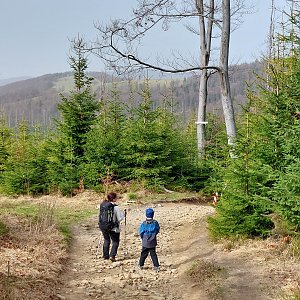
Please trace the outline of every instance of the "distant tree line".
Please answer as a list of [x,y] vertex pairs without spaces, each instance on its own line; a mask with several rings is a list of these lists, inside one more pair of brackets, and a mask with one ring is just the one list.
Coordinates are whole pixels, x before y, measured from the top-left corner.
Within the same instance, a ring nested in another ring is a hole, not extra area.
[[[0,110],[6,114],[9,127],[15,127],[23,120],[27,120],[28,125],[39,124],[45,127],[50,127],[54,126],[53,119],[58,117],[58,111],[57,106],[61,99],[60,93],[67,94],[72,87],[72,72],[50,74],[39,77],[16,82],[0,87]],[[198,106],[199,80],[197,76],[189,76],[191,77],[173,78],[149,79],[149,88],[151,92],[154,105],[159,106],[163,104],[165,98],[172,98],[174,112],[180,113],[186,122],[195,115]],[[120,100],[129,104],[127,95],[131,90],[135,91],[134,96],[136,105],[139,101],[139,94],[144,86],[143,80],[137,80],[125,81],[107,74],[99,72],[86,72],[89,76],[94,78],[92,87],[92,91],[96,93],[96,98],[100,99],[109,96],[110,91],[113,84],[117,83],[117,88],[120,94]],[[247,85],[255,80],[255,74],[261,73],[262,69],[262,63],[258,61],[251,63],[246,63],[230,67],[230,80],[235,109],[238,113],[240,110],[240,104],[246,103],[245,89]],[[209,113],[216,113],[221,114],[220,89],[217,74],[213,74],[208,83],[208,100],[207,107]]]

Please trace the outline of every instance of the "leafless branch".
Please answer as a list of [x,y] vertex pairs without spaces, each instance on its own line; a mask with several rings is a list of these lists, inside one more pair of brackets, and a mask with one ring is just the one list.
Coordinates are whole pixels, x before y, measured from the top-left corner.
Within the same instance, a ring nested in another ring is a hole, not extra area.
[[[149,68],[163,72],[170,73],[180,73],[193,71],[197,71],[205,69],[218,70],[218,66],[206,66],[197,64],[192,66],[182,55],[177,55],[173,56],[173,64],[170,59],[165,60],[163,58],[164,63],[150,62],[150,58],[141,58],[138,54],[138,49],[143,38],[148,32],[159,25],[166,31],[173,22],[179,22],[183,20],[190,20],[201,17],[207,20],[207,28],[212,28],[211,24],[217,27],[220,32],[215,31],[213,37],[219,37],[222,26],[222,12],[220,0],[201,0],[204,8],[200,9],[197,4],[199,0],[184,0],[180,1],[168,0],[139,0],[136,9],[133,9],[133,16],[127,20],[113,20],[109,25],[94,25],[100,34],[98,39],[90,45],[89,50],[95,54],[103,60],[108,68],[114,70],[118,74],[122,74],[136,71],[142,68]],[[245,0],[234,0],[234,12],[237,14],[243,10]],[[185,27],[199,36],[202,36],[199,30],[193,29],[193,25],[190,24]],[[211,41],[206,38],[208,42],[208,49],[211,49]],[[207,31],[208,36],[212,35],[212,31]]]

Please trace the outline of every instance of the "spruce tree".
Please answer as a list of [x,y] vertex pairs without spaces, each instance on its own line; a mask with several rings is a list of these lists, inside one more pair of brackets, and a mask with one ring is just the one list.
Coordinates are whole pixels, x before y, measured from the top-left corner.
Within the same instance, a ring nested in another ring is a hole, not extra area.
[[[236,159],[228,161],[228,166],[223,175],[224,192],[216,209],[216,216],[210,219],[210,228],[215,235],[227,236],[240,234],[245,235],[264,235],[271,233],[270,229],[274,226],[271,215],[275,213],[277,217],[282,218],[296,230],[300,229],[300,211],[299,206],[300,178],[299,174],[300,166],[299,162],[300,152],[300,106],[299,102],[300,88],[299,35],[299,24],[293,23],[291,32],[285,31],[283,35],[278,35],[276,41],[276,51],[268,60],[266,66],[266,77],[259,77],[259,94],[253,93],[250,98],[249,108],[243,120],[248,120],[247,125],[242,126],[236,151]],[[298,18],[291,18],[289,22],[294,22]]]
[[257,123],[251,119],[251,115],[248,107],[239,123],[240,126],[238,131],[239,137],[234,150],[234,158],[228,156],[219,169],[219,181],[213,183],[218,187],[218,191],[221,196],[216,207],[216,215],[209,218],[209,227],[212,234],[216,237],[266,236],[273,227],[273,223],[266,215],[272,211],[272,205],[269,197],[270,188],[267,186],[272,179],[272,169],[261,160],[257,155],[255,141],[257,141],[255,128]]
[[160,163],[167,157],[162,148],[163,142],[162,133],[159,129],[158,122],[158,112],[153,107],[153,101],[151,98],[151,92],[149,88],[149,81],[146,79],[141,95],[141,101],[136,108],[132,108],[131,117],[127,120],[123,134],[123,162],[121,177],[128,179],[137,179],[146,183],[146,185],[160,185],[163,181],[163,173],[167,174],[170,167]]
[[74,44],[73,49],[76,55],[70,57],[70,65],[73,71],[75,90],[71,92],[70,96],[66,96],[62,95],[62,101],[58,105],[58,110],[60,111],[62,119],[58,124],[58,130],[67,138],[71,140],[75,158],[82,158],[84,155],[84,147],[86,140],[86,136],[96,118],[99,107],[99,103],[96,99],[94,94],[91,89],[91,85],[93,78],[87,76],[86,72],[88,65],[87,58],[84,57],[84,43],[82,39],[78,39]]
[[85,149],[85,154],[86,162],[85,169],[89,170],[85,176],[91,187],[99,186],[99,178],[106,176],[108,172],[111,175],[117,176],[121,164],[122,146],[122,137],[124,130],[126,107],[120,99],[120,93],[118,90],[117,84],[113,83],[110,93],[107,98],[104,98],[101,103],[100,113],[93,127],[88,134]]
[[47,178],[47,161],[44,155],[44,139],[43,135],[38,128],[29,128],[26,121],[22,121],[19,125],[17,132],[16,132],[14,141],[11,145],[5,166],[5,172],[3,172],[3,191],[7,194],[23,194],[34,195],[47,192],[48,187]]
[[300,230],[300,208],[299,204],[300,178],[299,172],[300,168],[300,105],[299,101],[300,93],[300,72],[299,47],[294,55],[284,60],[284,69],[280,70],[281,81],[283,85],[277,99],[280,104],[280,110],[273,112],[273,119],[278,121],[273,126],[273,135],[276,135],[276,157],[280,157],[280,164],[277,162],[274,164],[278,171],[278,179],[274,186],[274,199],[277,205],[277,212],[296,230]]
[[8,158],[10,154],[10,146],[12,142],[12,140],[13,130],[7,126],[6,118],[4,114],[0,112],[0,180],[2,175],[6,168],[6,163]]
[[85,46],[83,40],[79,38],[73,44],[73,51],[75,55],[70,57],[70,65],[74,72],[74,81],[75,89],[67,96],[62,95],[62,101],[58,104],[58,109],[61,114],[61,119],[57,123],[57,129],[59,133],[59,139],[56,144],[51,147],[56,148],[55,152],[59,152],[57,164],[51,163],[49,173],[51,174],[52,184],[57,185],[59,189],[62,189],[64,193],[71,192],[74,188],[78,187],[79,181],[83,179],[84,173],[83,169],[85,160],[85,147],[88,134],[96,118],[99,111],[99,103],[96,99],[94,94],[91,88],[92,78],[87,76],[86,72],[88,65],[84,50]]
[[[124,129],[122,137],[122,166],[120,169],[120,175],[122,178],[139,180],[152,187],[160,187],[164,185],[187,187],[190,184],[185,180],[185,176],[193,172],[193,166],[190,159],[190,152],[188,151],[190,145],[182,125],[180,124],[179,119],[173,112],[173,107],[169,108],[165,101],[161,107],[154,107],[154,105],[149,84],[149,80],[145,80],[143,89],[140,94],[141,100],[137,106],[131,108],[129,116],[124,125]],[[173,105],[171,99],[169,99],[172,106]]]
[[300,28],[298,20],[300,13],[295,11],[285,26],[284,34],[278,34],[276,40],[276,55],[269,59],[268,64],[268,76],[262,88],[259,110],[262,112],[258,115],[262,125],[260,127],[260,135],[264,137],[264,143],[258,152],[265,162],[271,166],[273,174],[276,174],[276,180],[274,180],[270,197],[273,203],[273,211],[282,218],[295,230],[300,230],[300,212],[299,203],[300,179],[299,172],[300,166],[299,162],[300,154],[300,105],[299,101],[300,93],[300,62],[299,58],[300,48],[299,40],[300,34]]

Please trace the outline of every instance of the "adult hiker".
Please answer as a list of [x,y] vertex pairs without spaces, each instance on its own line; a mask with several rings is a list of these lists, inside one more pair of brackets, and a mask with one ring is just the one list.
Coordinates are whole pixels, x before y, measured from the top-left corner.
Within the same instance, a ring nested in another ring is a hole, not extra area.
[[[104,240],[103,247],[103,259],[109,259],[113,262],[115,262],[120,240],[120,223],[124,218],[124,213],[120,209],[116,203],[117,199],[117,194],[114,192],[112,192],[107,195],[107,199],[106,199],[100,204],[99,215],[99,227],[102,232]],[[112,248],[109,247],[112,242]]]
[[154,215],[154,210],[151,208],[147,208],[146,211],[146,220],[141,223],[139,231],[140,236],[142,240],[142,249],[139,261],[139,266],[142,270],[143,269],[145,261],[149,253],[151,257],[153,265],[153,269],[158,272],[159,270],[159,263],[156,251],[157,241],[157,235],[160,231],[160,227],[158,221],[153,219]]

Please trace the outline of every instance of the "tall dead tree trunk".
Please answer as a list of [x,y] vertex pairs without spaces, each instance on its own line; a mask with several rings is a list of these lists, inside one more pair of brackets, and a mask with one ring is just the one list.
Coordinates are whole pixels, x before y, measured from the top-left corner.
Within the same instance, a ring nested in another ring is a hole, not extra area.
[[222,24],[221,41],[220,56],[220,69],[219,73],[220,75],[221,97],[222,104],[224,117],[225,121],[227,136],[229,145],[234,145],[236,140],[236,126],[235,122],[233,105],[231,95],[229,79],[228,67],[229,51],[230,29],[230,0],[222,0],[222,17],[223,15]]
[[200,74],[199,87],[199,97],[198,108],[196,126],[197,124],[197,141],[199,156],[202,157],[206,156],[205,155],[206,141],[206,130],[205,125],[207,124],[206,117],[206,112],[207,96],[208,92],[207,88],[208,82],[208,74],[207,70],[202,70]]
[[[197,118],[197,143],[198,147],[199,157],[205,157],[206,139],[206,127],[205,129],[207,123],[206,118],[206,111],[208,91],[208,81],[209,75],[207,69],[203,69],[200,71],[199,88],[199,96]],[[208,66],[210,58],[211,48],[212,32],[214,12],[214,0],[210,0],[210,11],[209,16],[207,20],[207,27],[205,22],[206,20],[204,12],[204,0],[196,0],[196,5],[199,15],[199,27],[200,49],[200,65],[204,66]]]

